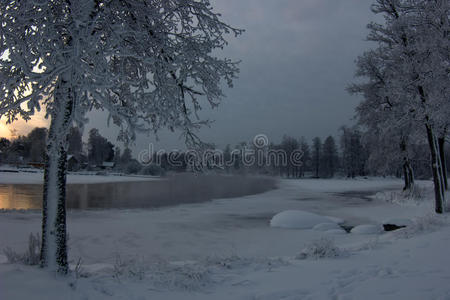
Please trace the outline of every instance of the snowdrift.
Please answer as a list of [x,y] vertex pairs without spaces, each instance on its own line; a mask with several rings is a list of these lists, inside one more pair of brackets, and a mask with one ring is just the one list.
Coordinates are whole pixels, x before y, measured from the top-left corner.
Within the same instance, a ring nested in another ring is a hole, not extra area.
[[277,214],[271,219],[270,224],[271,227],[283,228],[294,229],[311,229],[320,224],[329,223],[333,223],[337,225],[341,220],[334,218],[325,216],[321,216],[316,214],[304,211],[296,210],[287,210]]

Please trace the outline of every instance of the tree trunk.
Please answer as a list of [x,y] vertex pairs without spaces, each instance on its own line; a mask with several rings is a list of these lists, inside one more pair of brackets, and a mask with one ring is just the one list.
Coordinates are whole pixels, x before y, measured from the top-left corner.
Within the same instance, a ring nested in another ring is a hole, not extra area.
[[435,196],[435,209],[436,213],[443,213],[445,209],[445,200],[443,184],[439,150],[438,143],[431,126],[432,125],[426,124],[426,129],[431,155],[431,164],[433,176]]
[[410,188],[414,188],[414,186],[415,182],[413,169],[409,160],[408,161],[407,167],[408,169],[408,174],[409,178]]
[[42,267],[47,267],[52,271],[64,274],[68,273],[68,265],[66,239],[66,176],[67,154],[67,140],[69,129],[72,124],[72,113],[74,96],[70,87],[67,81],[60,77],[54,96],[54,107],[51,113],[51,121],[47,146],[46,161],[44,173],[43,213],[42,230],[42,242],[40,258]]
[[442,168],[443,180],[445,190],[448,190],[448,183],[447,164],[445,154],[445,137],[442,137],[438,138],[439,149],[441,164]]
[[403,165],[404,181],[405,185],[404,186],[403,191],[407,190],[411,191],[413,189],[414,185],[414,175],[408,155],[407,148],[407,144],[405,139],[402,139],[400,146],[401,151],[403,154]]
[[403,165],[404,183],[403,191],[409,190],[411,189],[411,185],[410,178],[408,171],[407,162],[405,161]]

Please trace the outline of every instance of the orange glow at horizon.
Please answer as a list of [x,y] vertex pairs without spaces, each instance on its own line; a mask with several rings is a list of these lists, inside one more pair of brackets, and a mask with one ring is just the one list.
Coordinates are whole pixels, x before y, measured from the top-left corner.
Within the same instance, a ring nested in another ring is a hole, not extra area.
[[[44,127],[48,128],[49,124],[49,120],[45,118],[45,113],[42,109],[40,112],[36,112],[27,122],[20,118],[12,123],[10,124],[6,124],[6,119],[1,117],[0,122],[0,137],[4,137],[9,139],[14,138],[21,135],[27,135],[30,131],[36,127]],[[14,136],[12,136],[14,132]]]

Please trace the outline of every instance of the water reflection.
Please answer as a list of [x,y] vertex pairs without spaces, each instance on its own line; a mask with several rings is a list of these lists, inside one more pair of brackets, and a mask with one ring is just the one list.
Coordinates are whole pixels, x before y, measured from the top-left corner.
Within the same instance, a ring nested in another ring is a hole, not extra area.
[[[264,192],[275,187],[275,180],[267,177],[229,176],[215,175],[203,175],[181,174],[161,180],[138,182],[105,183],[95,184],[71,184],[67,186],[67,207],[74,209],[107,208],[146,208],[166,206],[187,203],[203,202],[216,198],[225,198],[236,197]],[[0,185],[0,208],[7,209],[40,209],[42,204],[42,185],[11,184],[13,185]]]

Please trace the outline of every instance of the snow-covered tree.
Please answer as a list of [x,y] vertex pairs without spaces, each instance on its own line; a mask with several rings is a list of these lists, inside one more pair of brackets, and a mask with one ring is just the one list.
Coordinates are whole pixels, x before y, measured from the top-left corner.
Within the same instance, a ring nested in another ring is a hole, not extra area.
[[311,161],[311,157],[310,148],[308,143],[305,137],[301,137],[299,142],[300,144],[300,149],[302,153],[300,171],[300,177],[304,177],[307,170],[309,170],[310,165]]
[[362,137],[361,131],[356,127],[349,128],[344,125],[341,129],[342,133],[340,139],[340,143],[342,155],[342,167],[347,176],[353,178],[357,176],[365,176],[365,171],[367,156],[366,152],[361,141]]
[[85,114],[92,109],[109,110],[111,120],[121,128],[119,137],[126,142],[134,138],[137,132],[157,130],[164,127],[183,130],[187,142],[196,142],[193,130],[208,122],[191,118],[201,106],[200,100],[205,99],[213,106],[217,105],[222,95],[221,84],[222,79],[230,86],[238,70],[235,62],[215,56],[215,51],[227,45],[225,38],[227,34],[239,35],[242,31],[225,24],[213,10],[208,0],[21,0],[6,0],[0,2],[0,114],[11,122],[20,117],[27,120],[43,107],[51,121],[48,140],[44,181],[43,214],[43,226],[41,259],[42,265],[63,273],[68,271],[66,240],[65,192],[66,172],[67,135],[74,122],[81,128],[85,122]]
[[322,152],[322,143],[320,138],[316,136],[313,140],[312,149],[312,168],[314,173],[314,177],[319,178],[320,174],[320,167],[321,167],[320,163]]
[[368,159],[369,167],[372,172],[381,171],[381,173],[390,172],[394,171],[401,163],[404,173],[405,185],[405,189],[412,189],[414,181],[414,174],[411,166],[408,142],[415,133],[414,129],[418,126],[417,122],[408,117],[408,112],[403,111],[402,101],[393,101],[388,85],[393,79],[389,78],[390,74],[385,62],[388,58],[383,49],[375,49],[366,52],[358,58],[356,76],[363,76],[369,79],[367,82],[351,85],[348,89],[350,93],[359,93],[363,95],[365,100],[360,103],[356,110],[359,124],[363,126],[366,130],[363,137],[365,144],[370,150]]
[[114,157],[114,145],[99,133],[99,129],[93,128],[89,131],[88,140],[88,159],[90,164],[97,166],[101,166],[103,162],[109,161],[113,161]]
[[45,150],[47,135],[47,129],[45,128],[36,127],[27,135],[27,139],[30,146],[29,153],[29,158],[30,162],[37,163],[41,163],[44,161],[45,155]]
[[80,159],[82,152],[83,143],[82,140],[82,134],[79,128],[77,127],[71,127],[69,131],[68,138],[68,154],[73,155],[78,159]]
[[328,136],[325,140],[323,144],[321,156],[321,171],[322,177],[329,178],[333,177],[335,175],[338,165],[338,153],[336,144],[334,139],[332,136]]
[[445,207],[444,188],[444,166],[438,140],[445,137],[449,121],[450,105],[448,96],[450,92],[449,71],[450,55],[449,24],[450,2],[446,0],[376,0],[372,8],[373,12],[384,16],[385,20],[384,24],[369,23],[370,32],[368,39],[378,43],[378,48],[367,52],[360,57],[357,75],[368,78],[369,82],[357,85],[365,96],[368,105],[369,97],[376,97],[375,105],[365,107],[373,112],[385,108],[393,112],[386,125],[404,128],[405,124],[417,131],[420,126],[427,138],[430,150],[436,201],[436,212],[442,213]]

